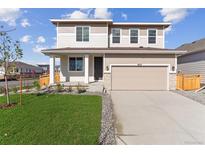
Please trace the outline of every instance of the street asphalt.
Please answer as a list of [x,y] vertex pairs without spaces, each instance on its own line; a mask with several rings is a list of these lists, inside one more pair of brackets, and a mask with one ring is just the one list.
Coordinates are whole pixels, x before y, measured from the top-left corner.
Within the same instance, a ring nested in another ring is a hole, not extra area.
[[[20,81],[14,80],[10,81],[8,81],[9,87],[12,88],[17,86],[18,88],[20,85]],[[30,86],[34,84],[32,83],[36,80],[33,79],[29,80],[31,79],[27,80],[23,80],[22,83],[23,86]],[[5,83],[4,81],[0,81],[0,87],[4,87]]]

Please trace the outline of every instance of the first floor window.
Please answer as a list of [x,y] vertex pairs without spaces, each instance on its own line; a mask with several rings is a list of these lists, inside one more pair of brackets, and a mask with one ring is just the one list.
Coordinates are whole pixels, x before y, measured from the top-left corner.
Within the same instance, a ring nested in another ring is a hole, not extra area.
[[81,57],[70,57],[69,60],[69,70],[72,71],[82,71],[83,69],[83,58]]
[[130,29],[130,43],[138,43],[138,29]]
[[155,44],[156,42],[156,30],[155,29],[152,29],[148,30],[148,43],[151,44]]

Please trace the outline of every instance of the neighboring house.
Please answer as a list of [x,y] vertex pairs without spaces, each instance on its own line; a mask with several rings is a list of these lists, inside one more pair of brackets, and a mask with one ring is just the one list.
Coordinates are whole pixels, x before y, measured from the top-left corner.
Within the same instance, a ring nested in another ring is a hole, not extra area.
[[114,22],[111,20],[85,19],[87,20],[57,19],[51,19],[51,22],[56,26],[57,36],[57,48],[53,49],[46,49],[41,52],[50,57],[50,84],[54,84],[55,58],[60,58],[60,78],[61,82],[82,82],[87,83],[102,80],[106,89],[109,90],[166,90],[175,89],[176,85],[177,56],[185,52],[171,49],[164,49],[165,39],[165,29],[170,26],[170,23],[139,23],[135,22],[129,23]]
[[[49,64],[37,64],[37,66],[42,68],[43,69],[43,73],[49,73]],[[60,65],[55,65],[55,71],[59,72],[60,70]]]
[[48,73],[49,71],[49,64],[37,64],[37,66],[43,69],[43,73]]
[[56,72],[60,72],[60,65],[55,65],[55,70]]
[[[43,71],[43,69],[37,66],[36,66],[22,62],[18,61],[11,63],[10,64],[12,68],[11,69],[11,73],[14,74],[41,74]],[[2,67],[0,67],[0,74],[4,74],[4,68]]]
[[179,50],[187,50],[187,53],[178,57],[178,71],[183,73],[186,74],[200,74],[202,78],[201,77],[201,82],[204,83],[205,83],[205,39],[201,39],[196,41],[195,41],[191,43],[185,44],[184,44],[176,49]]

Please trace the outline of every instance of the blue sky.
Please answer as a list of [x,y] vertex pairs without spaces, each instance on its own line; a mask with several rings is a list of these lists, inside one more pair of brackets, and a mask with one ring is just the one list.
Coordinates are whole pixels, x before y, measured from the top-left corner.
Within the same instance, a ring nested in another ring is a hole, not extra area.
[[39,63],[48,63],[50,58],[40,53],[40,49],[55,47],[56,38],[55,40],[56,33],[55,26],[50,23],[49,19],[52,18],[111,18],[116,22],[120,21],[127,22],[171,22],[173,25],[171,29],[166,32],[166,41],[165,48],[175,48],[184,43],[191,42],[205,37],[205,20],[203,20],[205,17],[205,9],[139,9],[91,9],[86,9],[0,9],[0,25],[4,25],[5,29],[10,29],[15,28],[17,29],[9,34],[13,37],[13,39],[21,41],[21,45],[23,49],[24,55],[22,61],[34,64]]

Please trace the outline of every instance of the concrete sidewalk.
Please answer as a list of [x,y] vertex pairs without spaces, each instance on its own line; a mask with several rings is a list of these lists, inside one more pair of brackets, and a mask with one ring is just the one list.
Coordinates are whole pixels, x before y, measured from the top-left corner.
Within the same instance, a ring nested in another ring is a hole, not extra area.
[[175,93],[167,91],[113,91],[111,94],[114,106],[114,112],[116,119],[116,138],[118,144],[205,144],[205,106],[185,97]]

